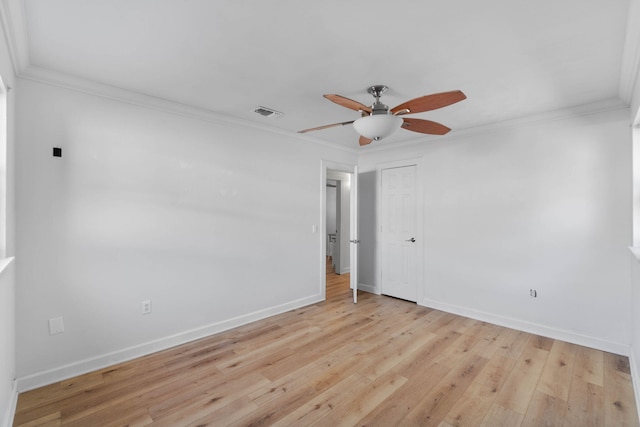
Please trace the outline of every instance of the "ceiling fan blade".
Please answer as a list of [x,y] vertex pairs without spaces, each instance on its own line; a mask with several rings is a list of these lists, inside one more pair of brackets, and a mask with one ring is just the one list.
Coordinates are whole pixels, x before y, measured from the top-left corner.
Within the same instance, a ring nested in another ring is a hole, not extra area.
[[392,114],[400,114],[418,113],[438,109],[466,99],[466,95],[459,90],[428,95],[410,100],[395,107],[390,110]]
[[439,123],[433,121],[421,119],[413,118],[403,118],[402,128],[412,131],[420,133],[438,135],[443,135],[449,132],[451,129]]
[[359,141],[359,145],[362,146],[370,144],[372,141],[372,139],[367,138],[363,136],[360,136]]
[[342,126],[346,125],[351,124],[355,121],[353,120],[351,121],[343,122],[325,125],[317,127],[301,130],[297,132],[300,133],[305,133],[307,132],[321,130],[333,127]]
[[371,107],[365,105],[358,102],[342,96],[334,94],[325,94],[324,97],[329,100],[344,107],[357,111],[364,111],[371,114]]

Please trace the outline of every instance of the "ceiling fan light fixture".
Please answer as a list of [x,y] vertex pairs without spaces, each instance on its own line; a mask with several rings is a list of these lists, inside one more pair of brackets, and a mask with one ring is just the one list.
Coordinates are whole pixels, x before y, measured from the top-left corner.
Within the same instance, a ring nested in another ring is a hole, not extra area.
[[358,118],[353,124],[356,131],[361,135],[372,140],[379,140],[389,136],[402,126],[403,118],[389,114],[377,114]]
[[360,146],[367,145],[375,140],[379,140],[391,135],[399,128],[423,134],[436,135],[446,135],[451,129],[437,122],[416,118],[401,118],[400,115],[420,113],[434,110],[448,106],[466,99],[466,95],[461,90],[456,90],[426,95],[403,103],[391,109],[380,101],[381,94],[385,92],[388,88],[382,85],[368,87],[367,92],[375,98],[375,102],[369,107],[357,101],[335,94],[325,94],[325,98],[341,106],[360,112],[364,117],[351,121],[335,123],[297,131],[302,133],[347,125],[353,123],[355,129],[361,136],[358,142]]

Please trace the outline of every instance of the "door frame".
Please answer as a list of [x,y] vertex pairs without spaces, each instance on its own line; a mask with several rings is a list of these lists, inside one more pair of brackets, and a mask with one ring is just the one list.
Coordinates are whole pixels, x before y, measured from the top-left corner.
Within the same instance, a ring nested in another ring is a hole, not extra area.
[[381,196],[382,184],[382,171],[385,169],[391,169],[412,166],[416,166],[416,234],[416,288],[417,304],[423,305],[424,295],[424,285],[423,281],[424,273],[424,261],[423,257],[424,251],[424,197],[422,171],[423,157],[415,157],[406,159],[379,163],[376,166],[376,241],[376,274],[375,293],[381,296],[382,292],[381,285],[382,280],[381,261],[382,243],[380,237],[382,206]]
[[[327,171],[330,170],[352,174],[351,186],[354,183],[354,171],[357,166],[356,164],[350,164],[334,162],[333,161],[321,160],[321,177],[320,181],[321,189],[320,218],[319,225],[320,223],[319,238],[320,248],[319,277],[320,277],[319,284],[320,287],[319,292],[322,300],[326,300],[326,211],[326,189]],[[353,260],[353,251],[350,250],[350,270],[353,271],[356,267],[357,259]],[[354,216],[353,206],[350,206],[350,216]],[[350,239],[352,236],[344,236],[344,238]]]

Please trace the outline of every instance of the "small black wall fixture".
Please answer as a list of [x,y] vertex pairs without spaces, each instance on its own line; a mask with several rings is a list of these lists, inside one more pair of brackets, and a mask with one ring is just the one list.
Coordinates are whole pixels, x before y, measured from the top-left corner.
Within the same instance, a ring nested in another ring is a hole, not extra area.
[[53,147],[53,156],[56,157],[62,157],[62,148],[60,147]]

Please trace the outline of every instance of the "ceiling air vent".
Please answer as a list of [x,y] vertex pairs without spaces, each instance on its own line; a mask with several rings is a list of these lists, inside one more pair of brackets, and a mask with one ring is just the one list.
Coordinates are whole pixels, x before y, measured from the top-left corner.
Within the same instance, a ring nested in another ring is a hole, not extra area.
[[266,107],[265,107],[260,106],[256,108],[255,107],[254,112],[261,115],[262,116],[270,118],[275,118],[279,117],[283,115],[283,113],[277,111]]

